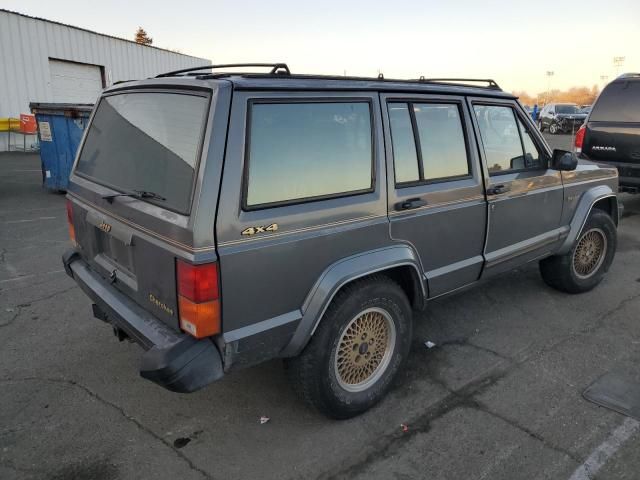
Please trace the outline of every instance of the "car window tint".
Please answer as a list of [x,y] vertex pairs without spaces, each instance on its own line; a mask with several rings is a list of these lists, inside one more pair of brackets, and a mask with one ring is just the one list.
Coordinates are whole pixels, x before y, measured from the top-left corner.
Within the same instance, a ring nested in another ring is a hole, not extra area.
[[462,124],[458,105],[452,104],[433,104],[413,104],[420,144],[424,175],[425,179],[429,180],[468,175],[469,167]]
[[489,172],[494,174],[506,171],[526,168],[522,146],[514,113],[511,107],[485,105],[473,105],[481,135],[487,164]]
[[543,158],[539,150],[531,137],[529,129],[518,118],[518,123],[522,137],[525,154],[525,168],[541,168],[543,165]]
[[372,188],[372,143],[370,105],[366,102],[339,103],[287,103],[253,104],[251,110],[248,168],[247,205],[254,206],[279,202],[292,201],[366,190]]
[[419,180],[418,160],[414,136],[408,105],[405,103],[389,103],[388,108],[390,121],[395,177],[396,183],[410,182]]
[[87,134],[75,171],[89,177],[102,184],[121,191],[142,190],[153,192],[166,199],[159,201],[144,199],[183,213],[189,212],[199,151],[208,108],[208,98],[200,96],[180,93],[141,92],[108,95],[100,100]]
[[640,81],[616,81],[608,85],[600,95],[592,109],[589,121],[640,122]]

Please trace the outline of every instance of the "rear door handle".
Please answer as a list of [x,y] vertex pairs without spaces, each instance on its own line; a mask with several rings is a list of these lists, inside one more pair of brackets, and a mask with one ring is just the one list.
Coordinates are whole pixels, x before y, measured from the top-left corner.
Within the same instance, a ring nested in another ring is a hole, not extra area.
[[407,200],[400,202],[396,204],[396,210],[406,210],[418,208],[426,205],[429,203],[421,198],[412,198]]
[[510,191],[510,187],[507,186],[503,184],[499,184],[488,188],[487,190],[487,194],[492,195],[494,195],[506,193]]

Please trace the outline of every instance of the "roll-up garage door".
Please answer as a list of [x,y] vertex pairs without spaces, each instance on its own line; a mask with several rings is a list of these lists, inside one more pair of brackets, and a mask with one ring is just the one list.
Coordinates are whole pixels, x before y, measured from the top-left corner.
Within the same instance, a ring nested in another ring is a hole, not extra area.
[[49,61],[51,89],[53,94],[53,102],[70,103],[94,103],[102,89],[103,85],[101,68],[99,66],[51,59]]

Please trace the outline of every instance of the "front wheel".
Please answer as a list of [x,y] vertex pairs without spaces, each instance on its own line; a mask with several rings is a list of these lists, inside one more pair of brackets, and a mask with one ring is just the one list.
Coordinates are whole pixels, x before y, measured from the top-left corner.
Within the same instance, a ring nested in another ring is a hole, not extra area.
[[554,135],[558,133],[559,129],[557,124],[553,123],[551,123],[549,127],[549,133],[553,134]]
[[540,121],[538,121],[538,127],[540,132],[544,132],[544,127],[542,122]]
[[590,290],[600,283],[611,264],[615,255],[617,240],[616,226],[608,214],[600,210],[594,210],[590,215],[571,251],[564,255],[550,257],[542,260],[539,264],[543,280],[551,287],[569,293],[582,293]]
[[329,418],[344,419],[363,413],[382,399],[390,387],[393,379],[406,359],[410,349],[412,330],[411,307],[405,294],[397,283],[385,276],[377,275],[350,284],[338,293],[324,315],[316,332],[300,356],[287,360],[286,365],[288,375],[294,388],[303,399]]

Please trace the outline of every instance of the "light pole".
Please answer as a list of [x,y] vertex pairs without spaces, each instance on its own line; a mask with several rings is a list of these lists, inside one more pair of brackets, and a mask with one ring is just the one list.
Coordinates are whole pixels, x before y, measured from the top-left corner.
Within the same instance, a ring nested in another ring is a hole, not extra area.
[[545,106],[548,102],[549,104],[549,100],[551,81],[551,77],[555,76],[554,75],[554,71],[546,71],[547,81],[547,93],[546,95]]
[[613,63],[616,70],[616,77],[619,76],[619,72],[620,70],[623,66],[625,61],[625,57],[623,56],[617,56],[613,57]]
[[600,75],[600,79],[602,84],[602,90],[606,84],[609,77],[606,75]]

